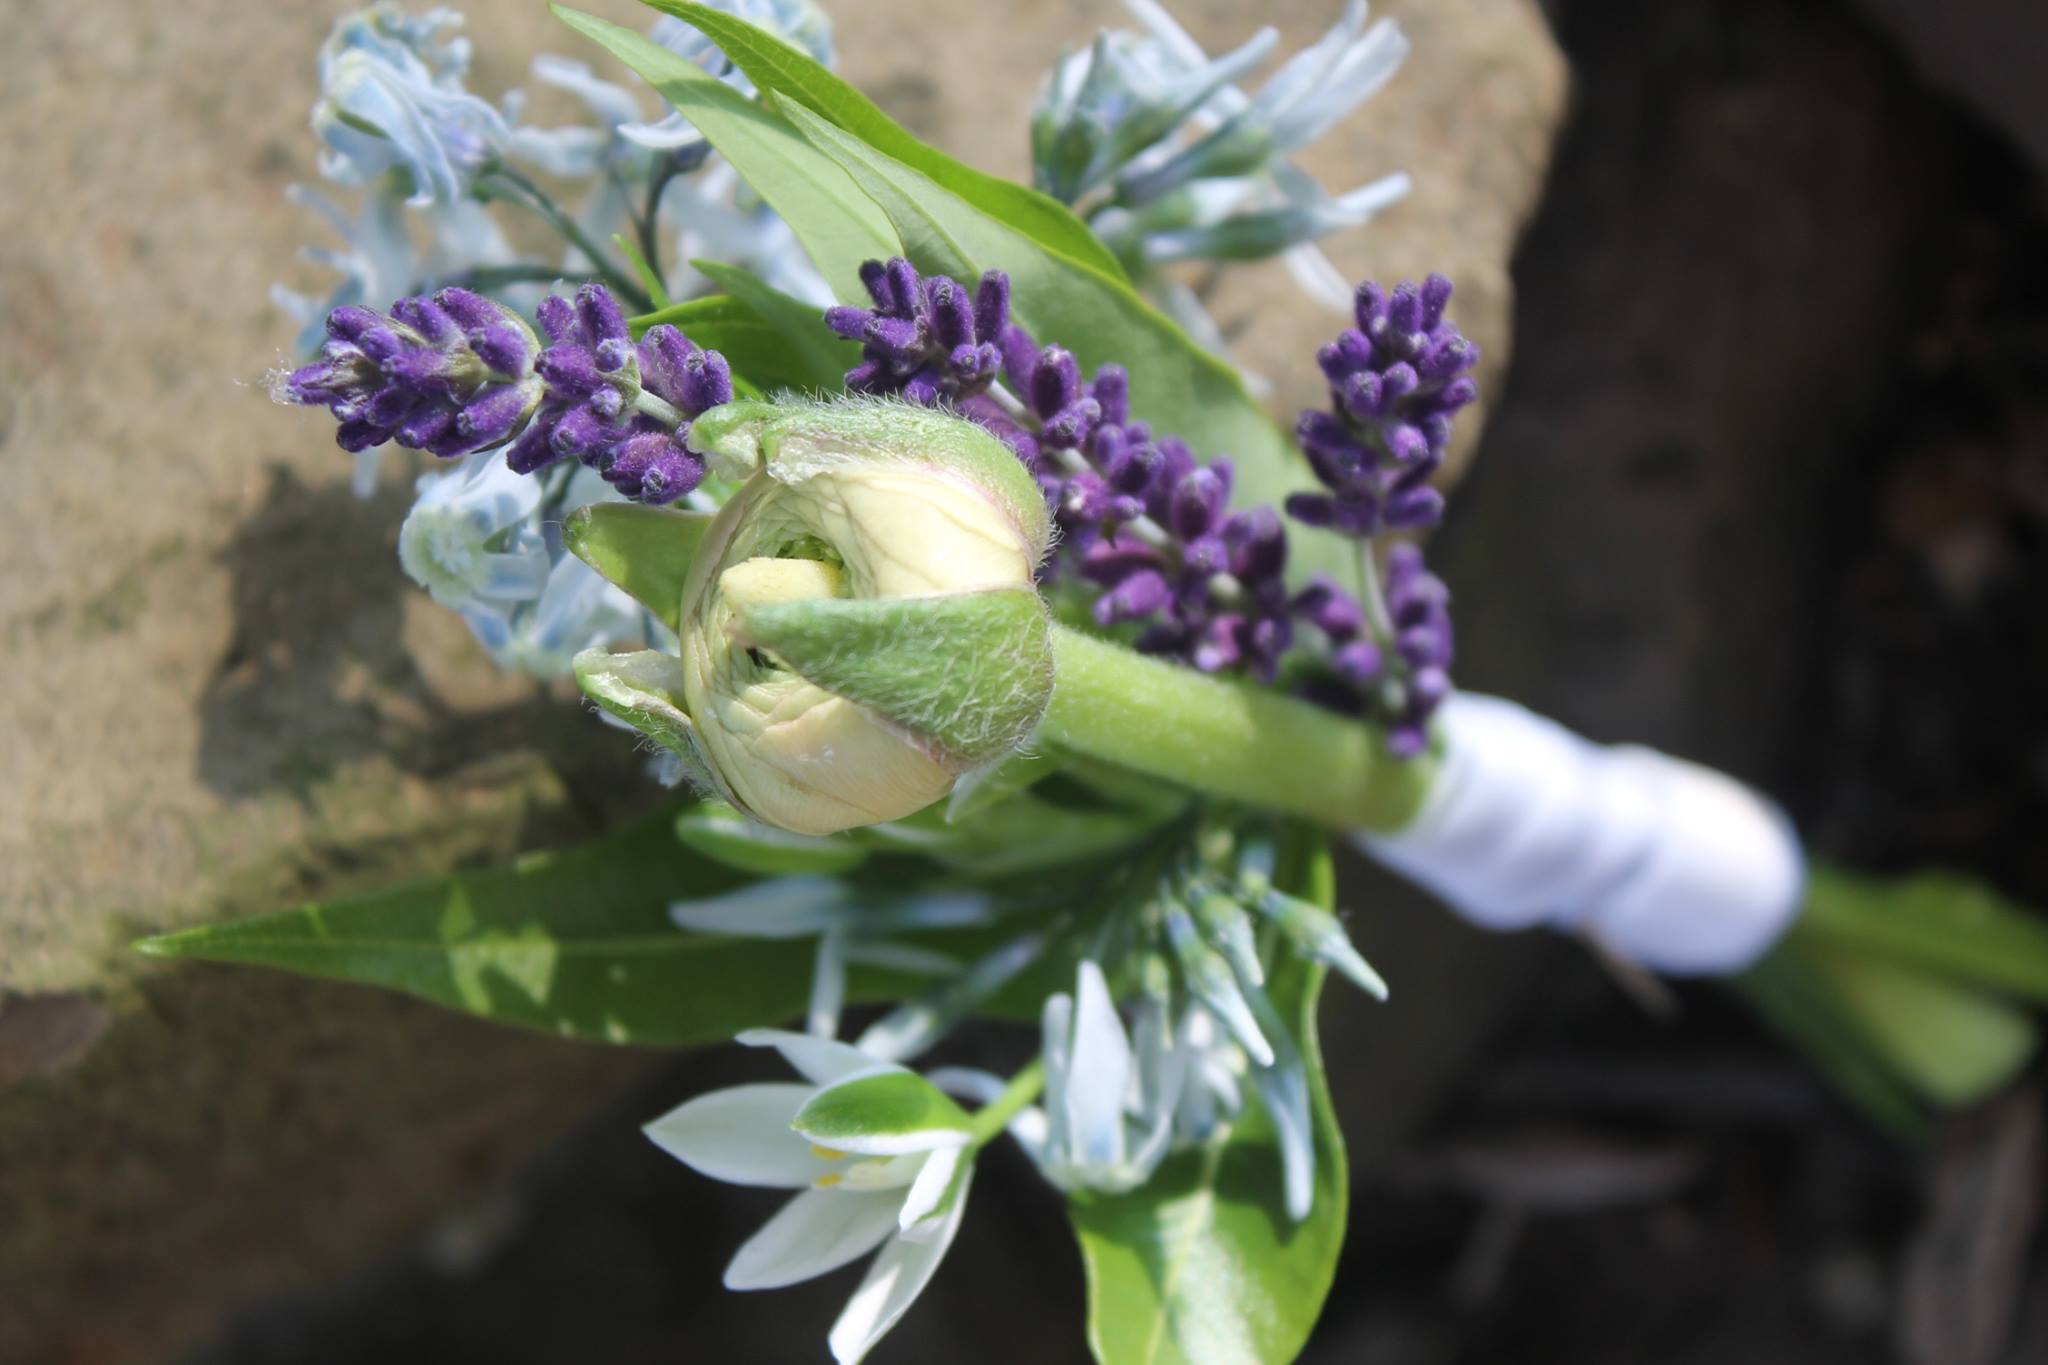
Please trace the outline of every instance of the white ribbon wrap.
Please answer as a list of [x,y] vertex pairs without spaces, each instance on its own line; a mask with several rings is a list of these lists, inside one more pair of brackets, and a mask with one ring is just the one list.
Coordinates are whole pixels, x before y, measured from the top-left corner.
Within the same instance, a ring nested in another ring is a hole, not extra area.
[[1542,924],[1592,934],[1610,951],[1669,975],[1724,975],[1741,971],[1762,956],[1789,926],[1803,900],[1804,852],[1786,816],[1766,798],[1723,774],[1646,748],[1597,745],[1514,703],[1485,695],[1455,693],[1438,712],[1445,747],[1438,775],[1415,822],[1393,835],[1356,835],[1363,850],[1437,894],[1465,918],[1484,927],[1508,931]]

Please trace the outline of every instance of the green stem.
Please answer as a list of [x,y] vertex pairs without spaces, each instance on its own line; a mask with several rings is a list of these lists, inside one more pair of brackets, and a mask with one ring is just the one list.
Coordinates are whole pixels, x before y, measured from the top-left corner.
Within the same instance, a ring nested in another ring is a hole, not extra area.
[[1034,1059],[1011,1079],[1003,1091],[995,1099],[972,1116],[971,1147],[980,1148],[1000,1135],[1014,1116],[1039,1096],[1044,1086],[1044,1071],[1042,1059]]
[[536,212],[589,259],[606,284],[632,305],[630,311],[647,312],[653,305],[636,281],[622,272],[595,241],[536,183],[522,173],[502,163],[496,163],[479,179],[485,182],[495,182],[512,189],[511,197]]
[[1434,762],[1427,756],[1403,762],[1386,752],[1382,731],[1278,693],[1209,677],[1194,670],[1145,656],[1058,625],[1052,633],[1057,684],[1040,734],[1045,740],[1096,758],[1209,793],[1296,815],[1335,828],[1392,832],[1412,821],[1430,784]]
[[641,251],[650,270],[660,280],[660,250],[658,224],[661,199],[667,186],[679,172],[680,164],[673,152],[662,154],[648,185],[643,208],[636,221],[636,225]]

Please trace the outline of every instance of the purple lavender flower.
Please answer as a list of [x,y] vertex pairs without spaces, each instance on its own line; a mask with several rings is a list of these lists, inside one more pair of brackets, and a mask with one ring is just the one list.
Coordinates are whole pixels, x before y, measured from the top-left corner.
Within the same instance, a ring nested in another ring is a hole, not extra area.
[[870,393],[897,393],[928,405],[943,399],[955,402],[984,392],[997,375],[1003,358],[1001,344],[1009,319],[1009,280],[999,272],[989,272],[971,294],[965,286],[945,276],[922,278],[909,261],[897,257],[887,262],[869,261],[861,267],[860,276],[874,303],[874,308],[834,307],[825,312],[825,323],[840,336],[863,344],[863,361],[845,376],[849,390]]
[[1456,411],[1476,399],[1477,386],[1467,373],[1476,363],[1480,352],[1443,316],[1454,287],[1443,275],[1431,275],[1420,287],[1405,281],[1390,293],[1369,281],[1358,288],[1355,301],[1356,324],[1319,352],[1318,361],[1329,382],[1333,409],[1303,412],[1296,431],[1314,472],[1330,493],[1291,495],[1286,510],[1300,521],[1358,537],[1431,526],[1440,518],[1444,501],[1429,482],[1442,464]]
[[[1008,278],[986,274],[970,305],[964,286],[944,277],[924,277],[899,259],[862,268],[874,309],[831,309],[827,325],[864,345],[863,362],[845,377],[856,391],[899,393],[923,404],[949,402],[1005,439],[1037,477],[1063,534],[1047,576],[1077,579],[1099,590],[1090,610],[1099,625],[1134,627],[1137,649],[1182,660],[1206,672],[1245,672],[1271,682],[1286,668],[1300,694],[1325,706],[1382,721],[1393,753],[1411,758],[1427,748],[1429,714],[1447,691],[1452,648],[1447,593],[1410,545],[1392,551],[1384,592],[1365,604],[1325,576],[1289,593],[1287,528],[1272,508],[1229,509],[1234,469],[1226,457],[1201,465],[1187,444],[1131,418],[1126,372],[1107,365],[1085,380],[1071,352],[1038,343],[1008,317]],[[1435,275],[1421,288],[1405,284],[1388,296],[1371,284],[1358,290],[1358,322],[1320,355],[1336,401],[1333,412],[1304,414],[1301,427],[1310,462],[1331,493],[1295,496],[1287,507],[1300,520],[1362,538],[1435,520],[1442,501],[1427,481],[1441,463],[1452,414],[1477,394],[1467,371],[1478,353],[1443,316],[1450,283]]]
[[398,301],[387,316],[353,305],[332,311],[321,359],[282,378],[278,394],[287,401],[328,407],[340,422],[336,438],[345,449],[357,451],[392,441],[448,458],[507,444],[507,465],[517,473],[533,473],[567,457],[580,460],[629,498],[656,504],[673,502],[698,486],[706,470],[685,443],[691,419],[733,398],[730,370],[720,354],[696,347],[672,326],[655,326],[636,345],[618,303],[602,285],[585,284],[573,301],[550,295],[538,310],[547,348],[511,309],[460,288]]
[[539,345],[532,331],[514,312],[469,291],[451,288],[437,294],[400,300],[387,316],[359,306],[342,306],[328,314],[326,341],[317,360],[282,377],[278,395],[288,402],[327,407],[338,420],[337,440],[344,450],[357,452],[392,441],[449,458],[503,443],[524,423],[542,397],[544,385],[532,372]]
[[594,469],[629,498],[656,504],[672,502],[694,489],[704,477],[703,461],[686,447],[689,422],[702,412],[732,399],[730,369],[719,353],[696,347],[673,326],[653,326],[636,346],[617,303],[601,284],[583,285],[573,304],[555,295],[541,302],[538,321],[550,344],[535,364],[547,384],[547,397],[506,457],[515,471],[533,472],[570,457]]

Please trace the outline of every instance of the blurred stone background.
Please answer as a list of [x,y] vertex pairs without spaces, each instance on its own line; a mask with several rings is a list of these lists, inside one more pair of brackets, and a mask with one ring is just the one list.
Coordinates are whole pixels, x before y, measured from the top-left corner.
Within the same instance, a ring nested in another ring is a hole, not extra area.
[[[280,193],[313,173],[312,54],[338,6],[83,0],[17,15],[0,75],[0,465],[17,497],[0,550],[0,753],[0,1362],[816,1360],[846,1277],[761,1299],[720,1293],[716,1270],[767,1204],[688,1176],[645,1146],[636,1124],[692,1092],[754,1071],[723,1053],[671,1061],[503,1033],[380,994],[227,969],[146,970],[124,945],[147,932],[574,840],[640,801],[631,754],[566,695],[502,678],[395,566],[401,481],[361,504],[318,424],[265,403],[258,380],[291,338],[264,288],[314,280],[293,254],[316,230]],[[1406,168],[1417,194],[1331,251],[1347,274],[1455,276],[1461,322],[1484,345],[1491,421],[1441,550],[1460,603],[1465,682],[1520,695],[1598,737],[1657,742],[1769,783],[1833,851],[1881,866],[1949,860],[2048,904],[2039,828],[2048,755],[2041,717],[2048,306],[2039,197],[2042,25],[2024,3],[1557,0],[1411,0],[1383,5],[1416,40],[1409,67],[1310,161],[1335,186]],[[1724,1000],[1689,990],[1676,1022],[1651,1021],[1567,945],[1480,937],[1354,867],[1345,891],[1363,947],[1401,986],[1385,1010],[1335,997],[1325,1023],[1359,1187],[1344,1271],[1310,1358],[1343,1362],[2028,1361],[2048,1357],[2048,1288],[2023,1270],[2040,1178],[2039,1096],[2021,1091],[1914,1155],[1877,1140]],[[1117,18],[1110,0],[1036,0],[947,16],[897,0],[831,0],[847,73],[913,129],[987,169],[1019,173],[1032,86],[1058,48]],[[1079,1274],[1056,1206],[1017,1163],[991,1169],[953,1258],[887,1358],[1079,1360]],[[1239,279],[1219,307],[1284,413],[1315,397],[1311,349],[1332,328],[1273,271]],[[477,90],[518,85],[533,52],[585,53],[534,4],[476,0]],[[1181,1],[1174,11],[1212,44],[1272,21],[1296,44],[1329,22],[1335,0]]]

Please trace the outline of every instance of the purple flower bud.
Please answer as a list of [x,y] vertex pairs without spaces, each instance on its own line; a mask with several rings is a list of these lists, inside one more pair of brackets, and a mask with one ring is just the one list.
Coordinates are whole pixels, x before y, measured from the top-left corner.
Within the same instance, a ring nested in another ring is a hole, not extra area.
[[635,356],[634,346],[628,338],[612,337],[599,342],[592,352],[598,369],[607,373],[620,372]]
[[886,263],[884,270],[887,292],[886,296],[877,295],[877,304],[884,311],[906,319],[914,314],[922,297],[921,278],[908,259],[897,257]]
[[1245,652],[1246,620],[1240,615],[1226,614],[1211,620],[1202,631],[1191,655],[1191,662],[1202,671],[1212,673],[1234,667],[1243,660]]
[[470,332],[466,338],[470,348],[496,375],[506,378],[524,377],[533,362],[535,353],[532,336],[523,328],[503,321]]
[[984,274],[977,288],[973,308],[973,324],[975,339],[985,343],[999,343],[1009,324],[1011,289],[1009,277],[1000,271],[990,271]]
[[684,362],[679,406],[694,416],[732,401],[734,393],[728,361],[717,351],[697,350],[692,352]]
[[1196,470],[1180,483],[1171,496],[1168,527],[1177,536],[1190,541],[1206,535],[1219,523],[1228,498],[1230,483],[1230,465],[1223,461],[1220,470],[1214,466]]
[[463,330],[454,318],[433,300],[423,297],[407,297],[392,304],[391,316],[417,332],[432,346],[444,347],[461,338]]
[[395,438],[400,445],[412,449],[429,449],[456,430],[456,413],[445,407],[430,407],[417,412],[407,419],[396,431]]
[[1141,570],[1127,576],[1097,601],[1094,607],[1095,619],[1104,626],[1146,618],[1165,608],[1172,598],[1172,591],[1164,576],[1153,570]]
[[965,289],[950,277],[937,276],[926,279],[924,287],[925,314],[930,332],[936,344],[948,350],[971,344],[974,339],[975,326],[972,303]]
[[1389,496],[1381,510],[1381,516],[1386,527],[1391,530],[1414,530],[1434,525],[1441,517],[1444,507],[1443,495],[1431,486],[1424,485],[1419,487],[1401,490]]
[[506,450],[506,465],[515,473],[530,474],[548,466],[564,456],[555,448],[552,440],[554,429],[561,415],[560,405],[545,406]]
[[[828,329],[846,340],[862,341],[867,339],[869,321],[874,315],[870,310],[847,306],[834,306],[825,311],[823,319]],[[878,263],[868,262],[872,266]]]
[[1102,421],[1120,426],[1129,422],[1129,385],[1127,372],[1122,366],[1106,365],[1098,369],[1090,387],[1090,393],[1100,409]]
[[567,300],[555,295],[548,295],[539,302],[536,315],[544,334],[551,343],[560,344],[576,343],[588,345],[589,341],[582,333],[575,309]]
[[329,335],[335,339],[353,344],[359,342],[362,335],[371,328],[385,326],[385,319],[370,309],[352,305],[344,305],[331,310],[326,321],[326,329]]
[[1028,401],[1041,418],[1050,419],[1074,404],[1079,395],[1080,385],[1078,367],[1071,353],[1056,346],[1045,348],[1032,371]]
[[509,436],[538,400],[539,385],[532,380],[518,385],[490,388],[461,408],[456,419],[456,426],[463,436],[474,443],[471,448],[481,448],[502,440]]
[[452,317],[464,332],[484,330],[505,322],[505,312],[499,305],[472,291],[453,286],[442,289],[434,297],[434,303]]
[[[575,303],[576,315],[593,347],[601,347],[607,340],[630,344],[630,335],[624,315],[610,291],[599,283],[584,284],[577,292]],[[609,369],[617,366],[603,366]]]
[[535,364],[536,372],[546,381],[551,396],[567,402],[581,401],[606,383],[589,348],[572,343],[558,343],[541,352]]
[[609,445],[610,425],[588,406],[578,406],[570,409],[556,422],[550,440],[552,448],[558,456],[588,461],[594,454]]
[[1330,658],[1332,668],[1341,679],[1362,690],[1380,679],[1384,664],[1380,649],[1371,640],[1352,640],[1334,651]]

